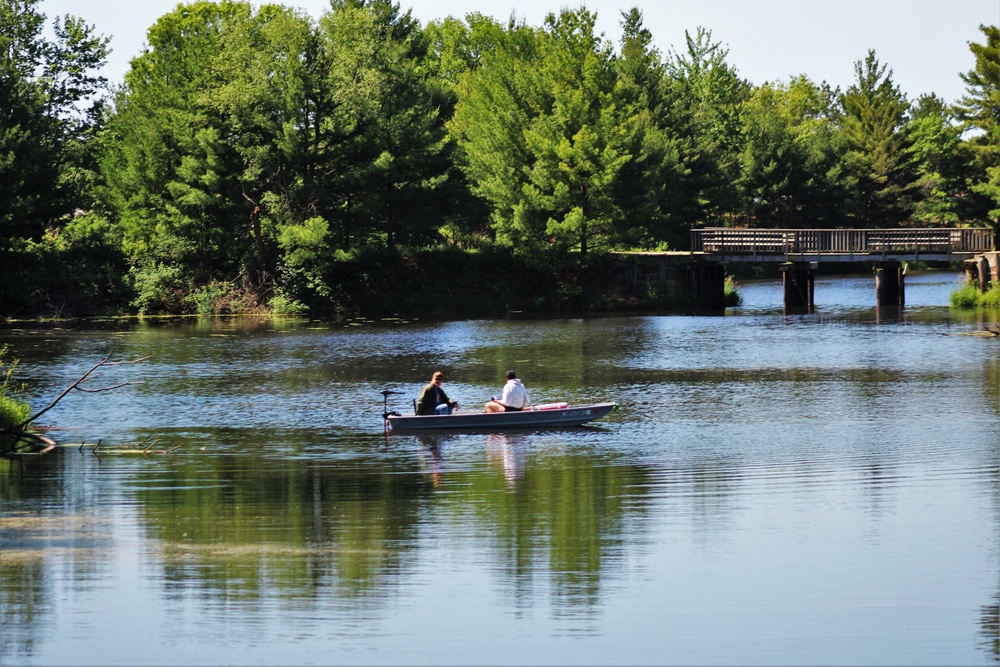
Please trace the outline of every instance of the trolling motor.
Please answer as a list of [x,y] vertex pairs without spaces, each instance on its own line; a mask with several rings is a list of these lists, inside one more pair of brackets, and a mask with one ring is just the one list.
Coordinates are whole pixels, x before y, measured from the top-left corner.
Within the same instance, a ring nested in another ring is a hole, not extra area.
[[397,392],[388,390],[383,390],[380,392],[383,396],[383,420],[388,420],[388,416],[400,416],[400,414],[394,411],[388,411],[387,404],[388,396],[394,394],[401,392]]

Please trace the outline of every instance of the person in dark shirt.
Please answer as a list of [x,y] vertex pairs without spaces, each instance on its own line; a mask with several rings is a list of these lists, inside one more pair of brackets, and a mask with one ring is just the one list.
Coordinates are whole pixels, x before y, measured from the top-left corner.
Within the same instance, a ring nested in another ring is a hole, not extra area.
[[416,411],[417,415],[451,414],[453,410],[458,408],[458,402],[449,399],[441,386],[443,379],[443,372],[437,371],[432,376],[430,383],[424,386],[417,401]]

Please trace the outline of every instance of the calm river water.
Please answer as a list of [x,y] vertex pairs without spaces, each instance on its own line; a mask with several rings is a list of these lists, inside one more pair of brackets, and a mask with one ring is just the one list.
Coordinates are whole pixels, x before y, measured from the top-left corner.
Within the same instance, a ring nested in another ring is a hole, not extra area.
[[[64,446],[58,454],[0,465],[0,665],[594,664],[997,665],[1000,655],[1000,338],[972,335],[998,320],[998,313],[952,313],[947,304],[959,275],[932,273],[907,276],[907,307],[876,309],[872,276],[818,279],[815,314],[784,314],[780,284],[770,281],[743,283],[744,305],[725,314],[435,322],[399,319],[337,323],[248,320],[110,321],[0,328],[36,407],[42,407],[112,350],[120,360],[151,356],[146,362],[101,368],[92,386],[142,381],[105,393],[72,393],[41,419]],[[381,389],[399,391],[389,407],[403,412],[435,369],[446,373],[445,389],[467,410],[481,406],[513,366],[536,402],[611,400],[622,410],[589,428],[504,434],[385,435]]]

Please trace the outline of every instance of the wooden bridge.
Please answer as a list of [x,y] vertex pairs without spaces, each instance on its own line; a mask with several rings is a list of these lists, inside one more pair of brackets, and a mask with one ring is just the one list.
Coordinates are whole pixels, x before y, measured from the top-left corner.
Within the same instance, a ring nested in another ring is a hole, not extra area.
[[995,240],[993,229],[976,228],[878,229],[755,229],[705,228],[690,231],[691,250],[707,261],[736,262],[823,262],[914,261],[947,262],[967,259],[993,249]]
[[1000,281],[1000,254],[993,250],[996,241],[993,229],[983,228],[862,229],[763,229],[703,228],[690,231],[691,252],[657,253],[621,253],[630,262],[629,283],[634,288],[640,284],[640,263],[657,262],[657,282],[663,287],[668,281],[668,261],[681,271],[686,291],[702,306],[713,309],[724,309],[725,264],[739,262],[780,262],[786,308],[813,309],[815,273],[820,263],[843,262],[868,263],[872,265],[875,278],[875,296],[877,305],[902,306],[905,302],[905,261],[923,261],[937,263],[963,261],[969,280],[985,290],[991,281]]

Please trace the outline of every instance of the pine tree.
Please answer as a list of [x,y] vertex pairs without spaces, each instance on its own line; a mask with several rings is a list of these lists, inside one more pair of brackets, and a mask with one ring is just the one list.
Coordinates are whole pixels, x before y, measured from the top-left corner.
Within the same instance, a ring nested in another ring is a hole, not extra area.
[[966,93],[956,106],[956,115],[964,124],[964,129],[977,131],[967,142],[974,153],[974,174],[971,192],[984,200],[984,213],[994,227],[996,243],[1000,243],[1000,28],[993,26],[979,26],[986,39],[984,44],[970,43],[969,47],[976,59],[975,68],[961,77],[966,86]]
[[840,97],[844,112],[840,128],[847,143],[844,162],[851,187],[850,209],[854,224],[861,227],[892,227],[909,218],[915,194],[916,166],[910,149],[911,141],[904,131],[909,104],[892,79],[892,71],[878,61],[873,50],[869,50],[865,60],[855,62],[856,82]]

